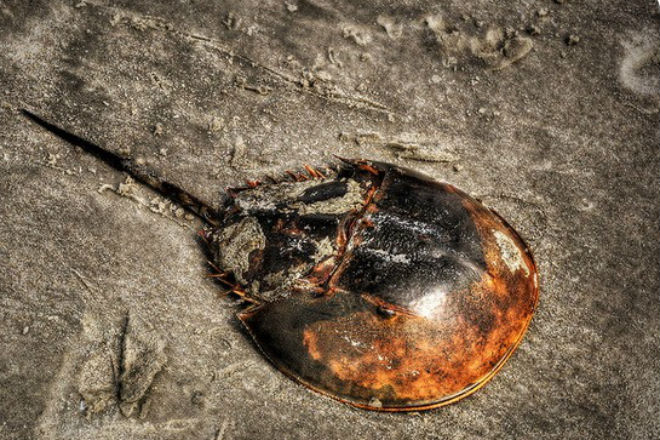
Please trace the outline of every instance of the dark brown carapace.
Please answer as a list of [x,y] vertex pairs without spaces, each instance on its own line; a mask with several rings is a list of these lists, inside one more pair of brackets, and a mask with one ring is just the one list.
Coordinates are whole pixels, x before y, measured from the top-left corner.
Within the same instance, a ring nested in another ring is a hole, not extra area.
[[209,223],[204,234],[217,279],[251,304],[238,315],[260,349],[278,369],[311,389],[361,408],[385,411],[417,411],[449,404],[474,392],[491,379],[518,346],[537,305],[539,288],[536,266],[523,240],[499,215],[451,185],[438,182],[414,171],[381,162],[347,159],[332,169],[318,170],[307,166],[305,173],[290,173],[287,180],[249,181],[245,187],[230,189],[222,210],[216,210],[182,190],[159,179],[148,170],[59,129],[25,111],[26,115],[46,128],[182,204]]

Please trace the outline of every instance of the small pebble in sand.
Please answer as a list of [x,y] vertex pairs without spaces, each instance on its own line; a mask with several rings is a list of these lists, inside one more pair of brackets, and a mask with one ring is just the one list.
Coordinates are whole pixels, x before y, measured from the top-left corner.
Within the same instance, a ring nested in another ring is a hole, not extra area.
[[529,35],[536,36],[538,36],[540,33],[540,28],[536,25],[532,24],[528,26],[527,25],[526,31]]
[[289,12],[295,12],[298,10],[298,6],[294,3],[288,2],[286,4],[285,2],[286,8]]
[[207,128],[209,132],[216,132],[221,131],[224,126],[224,120],[223,118],[213,117],[209,122]]
[[382,406],[382,402],[378,399],[374,397],[369,401],[369,405],[375,408],[381,408]]
[[566,37],[565,42],[568,46],[574,46],[578,44],[580,40],[580,37],[576,35],[572,34],[571,34]]

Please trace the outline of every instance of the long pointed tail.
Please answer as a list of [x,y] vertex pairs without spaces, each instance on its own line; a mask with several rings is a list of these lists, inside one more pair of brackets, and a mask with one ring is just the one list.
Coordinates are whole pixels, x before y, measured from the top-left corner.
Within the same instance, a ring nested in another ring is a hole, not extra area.
[[165,181],[152,170],[146,166],[136,164],[133,160],[121,157],[91,142],[69,132],[46,121],[28,110],[22,109],[22,114],[40,126],[58,137],[90,154],[118,171],[126,172],[137,181],[149,187],[178,204],[204,221],[216,227],[219,223],[217,212],[207,203],[169,182]]

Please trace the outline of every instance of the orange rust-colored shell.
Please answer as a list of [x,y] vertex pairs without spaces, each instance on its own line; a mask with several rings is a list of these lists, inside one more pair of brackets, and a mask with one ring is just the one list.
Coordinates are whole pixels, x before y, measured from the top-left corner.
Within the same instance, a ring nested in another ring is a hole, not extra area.
[[[337,262],[331,277],[308,291],[293,291],[289,294],[253,307],[238,315],[265,355],[283,372],[312,389],[360,408],[388,411],[422,410],[449,404],[474,392],[492,378],[517,347],[531,320],[538,298],[538,278],[535,263],[523,240],[500,216],[453,186],[435,181],[413,171],[377,162],[361,162],[356,172],[377,173],[379,179],[366,205],[355,219],[342,255],[327,261]],[[317,282],[321,277],[312,273],[308,279]],[[327,265],[319,273],[329,273]]]

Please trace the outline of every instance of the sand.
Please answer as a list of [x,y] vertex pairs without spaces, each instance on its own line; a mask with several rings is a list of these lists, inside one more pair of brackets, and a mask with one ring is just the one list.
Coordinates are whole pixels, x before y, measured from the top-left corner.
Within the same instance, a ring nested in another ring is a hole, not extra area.
[[[660,437],[660,175],[659,171],[660,45],[658,6],[653,1],[407,2],[371,2],[362,6],[347,1],[301,0],[258,2],[56,0],[0,3],[0,439],[151,439],[600,438],[643,439]],[[144,188],[29,123],[17,110],[23,106],[112,150],[141,160],[175,183],[213,203],[220,202],[223,187],[310,164],[320,166],[338,156],[374,158],[410,167],[455,184],[503,214],[527,240],[540,267],[541,302],[522,345],[492,382],[471,397],[448,407],[416,414],[383,414],[356,409],[319,395],[286,378],[264,359],[234,316],[241,304],[225,297],[206,275],[205,258],[195,236],[200,224]]]

